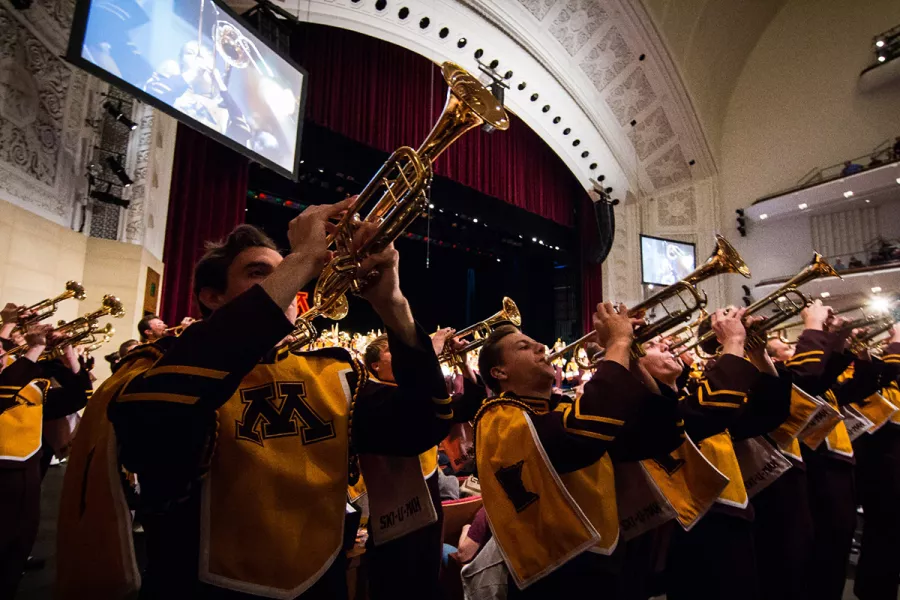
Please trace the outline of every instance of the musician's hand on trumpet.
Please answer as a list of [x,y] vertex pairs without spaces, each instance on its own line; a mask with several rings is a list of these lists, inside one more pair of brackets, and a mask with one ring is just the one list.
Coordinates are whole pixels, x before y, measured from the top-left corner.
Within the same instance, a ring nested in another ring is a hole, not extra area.
[[728,307],[730,308],[716,310],[711,317],[711,327],[722,349],[722,354],[730,354],[740,357],[744,357],[744,350],[747,334],[743,320],[746,309],[742,308]]
[[19,317],[30,318],[34,314],[23,306],[18,306],[12,303],[7,303],[4,308],[0,311],[0,319],[2,319],[2,325],[0,325],[0,338],[6,339],[10,339],[13,331],[16,328]]
[[465,344],[459,340],[454,338],[455,329],[449,327],[440,329],[431,335],[432,346],[436,355],[440,355],[445,348],[451,350],[457,350],[464,346]]
[[271,273],[261,281],[260,286],[284,312],[292,322],[297,315],[296,293],[321,273],[325,265],[333,256],[333,252],[328,248],[327,241],[329,230],[334,228],[329,219],[338,217],[350,206],[351,198],[332,205],[309,206],[289,223],[288,235],[291,251]]
[[[757,343],[752,343],[746,344],[746,354],[749,362],[755,366],[759,372],[778,377],[778,374],[773,362],[766,349],[765,338],[765,334],[762,334],[762,340],[756,340]],[[757,315],[745,315],[743,319],[743,323],[748,334],[756,329],[758,324],[764,323],[765,317]]]
[[827,322],[834,317],[832,308],[823,304],[821,300],[817,299],[801,311],[801,317],[804,323],[804,328],[814,330],[823,331]]
[[81,366],[76,351],[72,344],[68,343],[69,334],[52,331],[47,336],[48,348],[56,348],[60,349],[61,360],[72,372],[77,374],[81,370]]
[[287,236],[291,247],[291,253],[285,260],[296,256],[295,260],[308,270],[310,275],[308,280],[315,279],[335,254],[329,249],[328,236],[336,230],[336,225],[330,221],[341,218],[345,212],[352,204],[354,198],[348,198],[335,204],[309,206],[289,223]]
[[890,330],[890,334],[889,343],[900,343],[900,323],[896,323],[898,324],[893,325]]
[[599,303],[592,319],[596,336],[597,343],[606,350],[605,359],[616,362],[628,369],[630,366],[631,350],[634,337],[634,328],[636,320],[629,316],[626,306],[620,302],[616,307],[611,302]]
[[24,335],[25,341],[27,349],[23,356],[33,362],[37,362],[46,348],[48,344],[50,334],[53,329],[52,325],[46,324],[39,324],[28,328]]

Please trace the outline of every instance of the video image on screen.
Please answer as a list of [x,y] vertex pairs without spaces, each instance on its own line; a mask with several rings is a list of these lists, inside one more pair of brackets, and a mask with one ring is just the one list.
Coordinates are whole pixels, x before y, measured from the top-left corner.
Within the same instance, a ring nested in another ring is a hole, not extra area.
[[645,236],[641,236],[642,278],[644,283],[659,285],[670,285],[682,279],[695,269],[695,250],[692,244]]
[[91,0],[81,50],[81,58],[228,138],[237,145],[253,152],[289,172],[294,171],[304,74],[263,43],[227,12],[210,0]]

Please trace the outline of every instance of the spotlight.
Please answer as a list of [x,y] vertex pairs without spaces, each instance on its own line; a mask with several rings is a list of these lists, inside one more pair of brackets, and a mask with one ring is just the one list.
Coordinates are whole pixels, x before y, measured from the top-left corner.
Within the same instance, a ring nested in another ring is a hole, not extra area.
[[127,174],[119,161],[115,158],[111,156],[107,156],[106,161],[107,165],[116,176],[124,187],[128,188],[133,184],[133,180]]
[[119,107],[113,105],[111,102],[104,102],[103,107],[109,115],[113,117],[116,121],[121,123],[133,131],[137,129],[137,124],[125,116],[122,112]]
[[883,63],[884,62],[886,61],[886,57],[883,55],[879,55],[878,57],[878,61]]
[[881,48],[885,46],[885,44],[884,40],[878,40],[874,43],[877,48]]
[[100,202],[119,206],[126,209],[130,206],[130,202],[112,194],[107,192],[96,190],[90,192],[90,197]]

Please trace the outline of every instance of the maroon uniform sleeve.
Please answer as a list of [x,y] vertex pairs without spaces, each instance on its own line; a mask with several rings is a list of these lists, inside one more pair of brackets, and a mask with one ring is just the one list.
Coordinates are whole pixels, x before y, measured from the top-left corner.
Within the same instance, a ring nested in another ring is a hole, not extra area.
[[838,335],[815,330],[806,329],[802,332],[797,344],[794,356],[784,364],[791,370],[794,383],[803,390],[812,395],[821,395],[835,383],[838,377],[852,362],[853,356],[848,353],[843,352],[843,340]]
[[55,380],[58,386],[52,387],[47,393],[43,416],[45,421],[63,417],[75,413],[85,407],[91,395],[92,384],[88,370],[82,368],[77,374],[73,373],[70,368],[59,361],[55,360],[42,363],[45,371],[44,377]]
[[831,390],[835,395],[838,405],[843,406],[852,403],[861,403],[880,389],[881,371],[881,365],[876,362],[857,359],[853,361],[854,369],[852,377],[832,386]]
[[787,370],[779,371],[779,376],[774,376],[767,373],[760,373],[758,380],[751,388],[748,394],[747,407],[738,419],[729,429],[733,440],[742,440],[770,433],[781,425],[789,417],[792,388],[792,380],[791,373]]
[[736,423],[746,406],[749,391],[759,378],[759,371],[748,361],[743,358],[732,355],[723,355],[705,370],[702,378],[690,387],[687,394],[682,397],[679,406],[687,433],[696,442],[721,432]]
[[417,344],[411,347],[401,343],[389,329],[388,338],[396,386],[370,381],[361,390],[355,406],[352,423],[354,445],[359,452],[391,455],[412,456],[421,453],[438,444],[448,434],[455,417],[452,405],[440,367],[429,337],[421,327],[417,326]]
[[535,428],[551,462],[560,473],[575,471],[594,463],[604,455],[624,428],[627,422],[638,414],[652,395],[649,390],[621,365],[610,361],[603,361],[598,367],[593,377],[584,387],[583,395],[564,409],[532,417]]
[[900,343],[892,343],[887,346],[884,352],[881,359],[883,363],[881,385],[886,386],[893,382],[900,380]]

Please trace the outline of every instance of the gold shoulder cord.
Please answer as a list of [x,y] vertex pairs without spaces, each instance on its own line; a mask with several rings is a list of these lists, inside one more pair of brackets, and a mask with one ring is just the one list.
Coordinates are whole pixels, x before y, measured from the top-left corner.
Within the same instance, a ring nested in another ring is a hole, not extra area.
[[359,465],[359,458],[353,444],[352,433],[352,422],[355,405],[361,390],[368,380],[368,371],[356,357],[351,357],[351,365],[358,379],[358,383],[352,395],[348,420],[348,445],[349,449],[348,460],[348,483],[351,487],[359,481],[361,473]]

